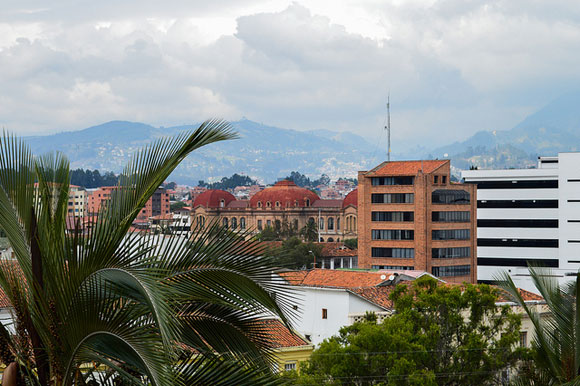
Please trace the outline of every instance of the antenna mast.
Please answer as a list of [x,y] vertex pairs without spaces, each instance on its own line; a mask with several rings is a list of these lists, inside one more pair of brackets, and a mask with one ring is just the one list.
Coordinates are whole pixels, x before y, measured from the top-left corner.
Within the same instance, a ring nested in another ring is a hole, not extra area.
[[390,162],[391,146],[391,133],[390,112],[390,92],[388,93],[387,106],[387,123],[385,127],[387,131],[388,142],[387,157],[387,161]]

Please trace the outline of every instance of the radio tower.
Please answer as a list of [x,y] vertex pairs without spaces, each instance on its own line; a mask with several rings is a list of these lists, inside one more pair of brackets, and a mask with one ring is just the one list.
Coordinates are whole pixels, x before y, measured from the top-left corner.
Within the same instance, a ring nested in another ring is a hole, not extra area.
[[387,131],[388,142],[387,155],[387,161],[390,162],[391,146],[391,134],[390,113],[390,92],[388,95],[387,103],[386,108],[387,106],[387,120],[385,128]]

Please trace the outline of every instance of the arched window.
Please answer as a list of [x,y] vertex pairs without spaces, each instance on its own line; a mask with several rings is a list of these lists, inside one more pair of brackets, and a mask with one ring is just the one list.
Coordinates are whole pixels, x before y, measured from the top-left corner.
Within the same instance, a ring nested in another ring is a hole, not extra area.
[[357,228],[357,217],[355,216],[353,216],[353,230],[354,232]]
[[334,242],[334,240],[331,236],[330,238],[328,238],[327,242]]
[[310,205],[310,200],[308,199],[306,199],[305,202],[306,207],[309,207]]
[[225,207],[225,201],[226,200],[222,199],[220,201],[220,207],[223,207],[221,208]]
[[275,207],[277,208],[281,208],[279,207],[281,206],[279,201],[276,201],[275,203]]
[[257,207],[260,208],[262,208],[262,204],[261,201],[258,201],[257,203]]
[[321,218],[319,220],[319,229],[324,230],[324,220],[325,219]]
[[336,229],[339,230],[340,230],[340,219],[341,221],[340,217],[337,217],[336,225]]
[[334,218],[330,217],[329,217],[327,221],[327,229],[330,230],[334,230]]
[[268,200],[266,204],[267,208],[271,208],[271,202],[269,201]]
[[240,220],[240,229],[245,230],[246,228],[246,222],[245,217],[241,217]]
[[281,221],[279,220],[275,220],[275,228],[278,232],[281,228]]
[[223,227],[228,228],[228,218],[223,218],[222,223]]
[[324,238],[320,237],[320,241],[319,239],[320,242],[324,242]]
[[308,220],[309,224],[311,224],[315,223],[315,219],[312,217],[311,216]]
[[233,230],[237,229],[237,220],[234,216],[231,220],[231,226]]

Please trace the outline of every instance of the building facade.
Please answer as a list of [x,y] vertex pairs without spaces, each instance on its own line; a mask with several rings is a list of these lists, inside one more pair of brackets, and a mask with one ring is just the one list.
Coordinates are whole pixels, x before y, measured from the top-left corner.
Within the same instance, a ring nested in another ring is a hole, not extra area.
[[[140,220],[148,219],[150,217],[168,214],[170,213],[170,199],[167,190],[159,187],[149,199],[139,215],[136,218]],[[113,191],[119,188],[118,186],[103,186],[91,191],[88,198],[88,214],[92,215],[97,214],[102,207],[110,198]]]
[[233,230],[259,232],[267,227],[271,227],[278,230],[288,228],[297,233],[309,224],[315,228],[320,242],[338,242],[351,238],[357,238],[357,190],[353,191],[343,199],[337,200],[321,200],[317,194],[307,189],[299,187],[291,181],[283,180],[270,187],[256,193],[248,200],[239,200],[231,194],[222,190],[209,190],[199,195],[192,204],[193,225],[201,225],[214,221],[219,221],[223,225]]
[[462,171],[462,175],[466,183],[477,184],[478,281],[487,283],[493,281],[502,272],[508,272],[517,286],[532,291],[536,291],[528,272],[528,263],[549,267],[561,283],[569,281],[571,275],[575,275],[580,267],[580,167],[580,153],[576,152],[560,153],[555,157],[539,157],[537,169],[483,170]]
[[449,282],[475,282],[477,278],[476,251],[476,190],[474,185],[451,183],[450,178],[450,160],[429,160],[427,161],[401,161],[385,162],[370,171],[363,171],[358,174],[358,260],[360,268],[408,270],[422,270],[428,272]]

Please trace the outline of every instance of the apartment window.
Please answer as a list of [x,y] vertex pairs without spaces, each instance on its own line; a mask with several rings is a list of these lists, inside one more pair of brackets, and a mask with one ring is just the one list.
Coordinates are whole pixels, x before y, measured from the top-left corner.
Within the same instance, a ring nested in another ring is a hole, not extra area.
[[470,204],[470,195],[468,191],[462,190],[436,190],[432,192],[432,204],[449,204],[453,205],[458,204]]
[[448,176],[444,175],[442,177],[442,184],[446,184],[446,181],[447,177]]
[[371,203],[414,203],[414,193],[385,193],[383,194],[371,194]]
[[322,319],[327,319],[328,317],[327,313],[327,309],[325,308],[323,308],[322,311]]
[[470,240],[470,229],[446,229],[444,230],[432,230],[432,240]]
[[392,248],[372,247],[371,250],[371,256],[375,258],[413,258],[415,257],[413,248]]
[[434,276],[441,277],[465,276],[469,275],[471,271],[471,265],[462,265],[460,266],[454,266],[436,267],[432,267],[432,273]]
[[559,267],[559,259],[538,259],[516,258],[508,258],[478,257],[477,262],[478,266],[492,266],[499,267],[497,266],[512,267],[528,267],[530,264],[544,267],[555,268]]
[[291,371],[296,370],[296,364],[295,362],[293,363],[285,363],[284,366],[284,371]]
[[263,228],[263,224],[262,220],[258,220],[257,222],[257,226],[258,230],[262,230]]
[[525,331],[521,331],[520,334],[520,347],[527,347],[527,332]]
[[481,200],[477,202],[477,208],[558,208],[558,200]]
[[372,230],[372,239],[375,240],[414,240],[414,230]]
[[471,256],[470,247],[458,247],[454,248],[432,248],[432,258],[446,259],[455,258],[466,258]]
[[399,177],[372,177],[371,180],[373,186],[396,185],[413,185],[414,181],[414,177],[410,176],[401,176]]
[[374,210],[371,214],[372,221],[395,222],[409,222],[414,221],[414,212],[386,212],[380,211],[374,212]]
[[556,219],[549,220],[541,219],[498,219],[481,219],[477,221],[477,227],[489,227],[522,228],[558,228],[558,220]]
[[559,239],[515,239],[507,238],[503,239],[499,238],[478,238],[477,243],[478,246],[505,247],[519,247],[536,248],[534,247],[543,248],[558,248],[559,244]]
[[558,180],[551,180],[529,181],[521,181],[516,180],[512,181],[495,181],[477,182],[478,189],[543,189],[550,188],[554,189],[558,188]]
[[432,222],[470,222],[470,211],[447,211],[443,212],[433,211],[432,214]]
[[433,179],[434,184],[437,184],[438,182],[438,177],[439,176],[435,175],[434,174]]
[[372,265],[372,269],[391,270],[413,270],[416,268],[413,266],[402,266],[382,265]]

